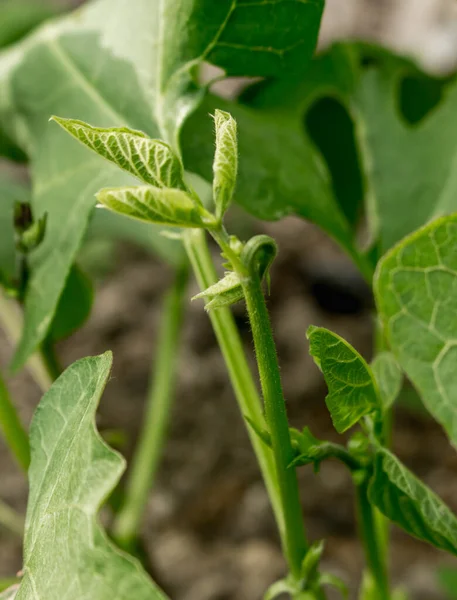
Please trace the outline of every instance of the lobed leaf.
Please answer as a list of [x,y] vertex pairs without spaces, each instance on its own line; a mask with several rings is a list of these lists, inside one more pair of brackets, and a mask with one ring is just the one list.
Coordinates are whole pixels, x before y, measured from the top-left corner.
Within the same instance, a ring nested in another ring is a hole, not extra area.
[[222,218],[232,200],[237,178],[238,164],[237,123],[230,114],[220,110],[216,110],[214,116],[215,127],[216,147],[213,165],[213,195],[218,218]]
[[457,320],[455,308],[455,299],[457,292],[457,215],[438,219],[406,238],[389,252],[379,263],[374,282],[374,288],[377,306],[389,345],[402,368],[419,392],[426,408],[443,427],[454,445],[457,445],[457,372],[455,368],[457,357]]
[[391,453],[385,449],[378,449],[375,458],[374,474],[369,486],[369,497],[371,502],[387,517],[411,535],[431,544],[440,549],[457,555],[457,518],[435,493],[418,479]]
[[167,189],[150,186],[138,186],[133,187],[107,188],[100,190],[96,195],[97,200],[105,207],[122,215],[150,223],[173,226],[195,228],[211,226],[211,215],[202,209],[197,207],[191,198],[184,191],[177,189]]
[[334,426],[338,432],[342,433],[357,423],[363,416],[380,409],[377,386],[370,369],[363,357],[347,342],[336,334],[324,328],[310,326],[307,332],[307,337],[310,342],[310,353],[323,374],[328,387],[329,393],[326,398],[326,403],[331,415]]
[[112,361],[111,352],[100,356],[82,359],[73,364],[61,375],[41,401],[33,419],[30,433],[32,460],[29,472],[30,490],[26,522],[23,576],[15,600],[31,600],[39,597],[51,600],[93,598],[99,600],[126,600],[133,597],[139,600],[165,600],[165,596],[148,577],[138,562],[120,551],[110,542],[97,521],[97,513],[101,505],[118,481],[125,466],[123,458],[105,444],[95,429],[95,414],[99,400],[108,379]]
[[389,409],[397,398],[401,390],[403,382],[403,374],[399,365],[395,358],[391,352],[382,352],[378,354],[370,365],[379,389],[380,396],[385,410]]
[[181,162],[174,154],[169,145],[160,140],[149,138],[144,132],[131,130],[125,127],[117,128],[98,128],[74,119],[65,119],[53,116],[53,120],[84,145],[88,147],[99,155],[148,184],[162,188],[184,188],[183,179],[183,170]]

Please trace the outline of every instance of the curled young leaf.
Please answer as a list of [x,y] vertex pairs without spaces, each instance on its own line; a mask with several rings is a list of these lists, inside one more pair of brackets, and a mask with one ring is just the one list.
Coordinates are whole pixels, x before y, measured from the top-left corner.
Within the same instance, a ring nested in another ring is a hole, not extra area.
[[371,502],[387,517],[411,535],[433,545],[438,548],[457,555],[457,518],[438,496],[416,477],[391,453],[385,449],[381,449],[376,452],[374,473],[369,486],[369,497]]
[[213,165],[213,193],[217,216],[220,220],[231,203],[236,183],[238,164],[237,127],[235,119],[227,112],[216,109],[214,117],[215,127],[216,147]]
[[269,269],[277,254],[277,245],[274,239],[266,235],[258,235],[251,238],[245,245],[240,257],[246,266],[247,265],[250,270],[254,270],[262,280],[264,276],[268,278]]
[[363,358],[351,345],[338,335],[324,328],[311,326],[306,333],[310,343],[310,353],[323,374],[328,387],[329,393],[326,398],[326,403],[331,415],[334,426],[338,432],[342,433],[354,425],[365,415],[381,409],[381,405],[375,380],[369,366]]
[[175,155],[168,144],[160,140],[149,138],[145,133],[124,127],[112,128],[99,128],[75,119],[67,119],[54,116],[51,118],[80,142],[101,156],[144,182],[157,187],[178,188],[183,188],[183,168],[181,162]]
[[191,198],[183,190],[175,189],[160,188],[148,185],[131,187],[107,188],[100,190],[96,195],[98,202],[105,207],[117,213],[146,222],[172,226],[196,228],[209,228],[214,224],[212,216],[201,207],[197,207]]
[[230,272],[225,275],[225,277],[202,292],[193,297],[192,300],[203,298],[207,300],[205,307],[206,311],[231,305],[243,299],[243,292],[239,276],[234,272]]

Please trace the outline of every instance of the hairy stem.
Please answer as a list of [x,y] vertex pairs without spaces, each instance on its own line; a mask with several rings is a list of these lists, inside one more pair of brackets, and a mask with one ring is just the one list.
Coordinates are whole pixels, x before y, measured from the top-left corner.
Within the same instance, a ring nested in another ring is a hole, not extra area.
[[[7,299],[0,290],[0,326],[4,331],[12,344],[16,346],[20,338],[23,319],[21,310],[18,304],[13,300]],[[41,353],[35,353],[29,360],[26,365],[29,371],[42,392],[46,392],[53,382],[53,378],[49,371]]]
[[364,546],[367,563],[369,569],[376,586],[379,600],[390,600],[389,584],[387,568],[385,561],[385,541],[379,527],[379,523],[377,519],[376,510],[369,501],[368,494],[368,477],[364,481],[356,486],[356,498],[357,512],[360,534]]
[[0,500],[0,525],[4,527],[16,535],[22,538],[24,531],[24,524],[25,524],[23,516],[18,513],[4,502]]
[[[261,429],[264,427],[264,421],[261,402],[252,374],[247,363],[243,346],[232,315],[229,309],[221,308],[208,313],[219,345],[225,361],[236,398],[243,416],[247,417]],[[271,449],[263,443],[249,426],[248,433],[258,461],[272,506],[281,538],[284,545],[285,533],[285,527],[281,501],[273,457]],[[196,277],[202,291],[217,282],[217,276],[207,244],[204,231],[199,230],[190,230],[184,234],[184,244]]]
[[174,393],[179,340],[184,309],[184,295],[188,278],[188,269],[187,265],[177,271],[173,285],[164,298],[161,322],[157,345],[157,354],[152,368],[153,376],[149,390],[143,427],[135,454],[133,458],[131,470],[127,483],[124,502],[114,523],[113,534],[120,546],[126,549],[131,549],[136,539],[147,501],[157,470],[169,424]]
[[7,444],[18,463],[22,467],[24,471],[27,471],[30,463],[30,447],[27,433],[23,427],[16,409],[9,394],[6,384],[0,375],[0,427]]
[[265,415],[271,439],[285,523],[284,549],[292,576],[298,581],[300,577],[301,566],[307,547],[296,469],[288,468],[294,457],[281,381],[276,349],[267,308],[258,274],[252,268],[248,276],[241,279],[254,341],[261,386],[264,400]]

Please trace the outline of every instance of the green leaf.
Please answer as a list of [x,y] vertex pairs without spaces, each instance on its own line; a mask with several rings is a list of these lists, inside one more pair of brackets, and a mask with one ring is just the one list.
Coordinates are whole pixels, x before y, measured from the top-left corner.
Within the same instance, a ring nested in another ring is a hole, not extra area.
[[108,379],[112,362],[111,352],[100,356],[82,359],[69,367],[44,396],[35,414],[30,431],[32,459],[29,475],[30,487],[24,544],[24,574],[15,600],[31,600],[39,597],[48,600],[60,600],[65,597],[121,600],[135,598],[139,600],[164,600],[165,596],[148,577],[137,561],[118,550],[109,540],[97,521],[97,513],[101,505],[117,483],[125,466],[124,459],[105,444],[95,428],[95,413],[102,393]]
[[397,398],[401,390],[403,382],[403,374],[399,365],[395,358],[391,352],[380,352],[375,358],[371,364],[371,369],[375,377],[383,404],[385,410],[389,409]]
[[268,589],[263,598],[263,600],[274,600],[278,597],[284,594],[290,594],[292,592],[290,583],[286,580],[281,580],[272,584]]
[[2,0],[0,7],[0,49],[15,42],[25,35],[43,21],[53,16],[60,10],[57,5],[53,2],[42,0],[38,3],[31,0]]
[[237,126],[236,122],[230,114],[220,110],[216,110],[214,116],[215,127],[216,147],[213,165],[213,193],[217,216],[220,220],[231,203],[236,183],[238,167],[238,157]]
[[13,178],[2,171],[0,174],[0,229],[1,233],[0,238],[0,272],[11,278],[15,275],[16,265],[16,256],[14,230],[13,224],[14,216],[14,205],[15,201],[26,202],[30,201],[30,190],[23,184]]
[[106,188],[99,191],[96,195],[97,200],[105,207],[122,215],[150,223],[181,227],[200,228],[210,227],[213,223],[212,216],[201,207],[197,207],[193,200],[182,190],[176,189],[159,188],[151,186],[138,186],[134,187]]
[[0,593],[0,600],[13,600],[17,597],[18,585],[14,585],[14,586],[7,589],[4,592]]
[[437,575],[440,586],[447,594],[451,599],[457,599],[457,569],[450,567],[439,567]]
[[438,548],[457,555],[457,518],[437,495],[411,473],[395,456],[385,449],[379,449],[376,454],[375,459],[374,473],[369,486],[369,499],[382,513],[412,536],[429,543]]
[[340,243],[349,253],[353,253],[353,232],[333,196],[331,184],[323,163],[317,155],[314,148],[302,133],[301,117],[289,110],[280,106],[273,109],[256,109],[209,96],[184,126],[181,138],[185,166],[211,182],[214,145],[212,127],[207,115],[217,108],[230,113],[236,121],[239,133],[238,145],[239,153],[238,174],[234,200],[255,216],[262,219],[273,220],[292,214],[296,214],[319,225]]
[[[130,186],[136,183],[126,174],[77,146],[61,132],[46,123],[52,114],[75,118],[104,128],[121,127],[143,131],[152,138],[163,137],[176,151],[178,134],[183,122],[200,100],[205,90],[195,85],[199,64],[208,61],[224,68],[227,74],[276,76],[285,71],[302,73],[315,47],[324,0],[256,3],[227,0],[178,0],[166,10],[161,10],[161,3],[147,0],[96,0],[79,9],[72,15],[48,25],[0,58],[0,124],[31,158],[34,189],[33,205],[37,218],[47,211],[49,215],[47,238],[35,255],[31,280],[25,303],[25,331],[12,365],[18,369],[44,338],[50,326],[66,278],[80,246],[94,205],[93,195],[103,186]],[[132,226],[130,222],[127,235],[132,238]],[[177,243],[162,239],[163,245]],[[126,31],[135,32],[134,36],[125,36]],[[144,226],[139,236],[145,238]]]
[[[353,100],[363,127],[362,143],[366,151],[366,160],[369,164],[371,218],[379,232],[382,250],[387,250],[404,237],[433,218],[457,210],[457,179],[455,175],[455,162],[457,158],[457,114],[455,110],[457,99],[457,77],[445,83],[422,73],[414,63],[385,52],[378,54],[364,71]],[[425,110],[427,106],[420,107],[430,95],[435,98],[430,111]],[[425,112],[424,118],[417,119]]]
[[223,279],[222,279],[202,292],[194,296],[192,300],[200,299],[202,298],[206,300],[205,308],[207,311],[225,306],[231,305],[243,299],[243,292],[239,276],[234,272],[227,272]]
[[79,329],[85,323],[89,316],[94,298],[94,292],[92,284],[90,280],[81,270],[77,265],[73,265],[65,285],[64,290],[60,298],[50,330],[50,335],[53,340],[56,341],[66,338]]
[[144,182],[157,187],[176,188],[184,188],[182,164],[174,154],[169,145],[160,140],[149,138],[144,132],[131,130],[125,127],[119,128],[97,128],[78,120],[52,117],[61,127],[83,144],[101,156]]
[[323,373],[329,392],[326,398],[326,403],[331,415],[334,426],[338,432],[342,433],[357,423],[363,416],[380,409],[380,402],[376,383],[369,367],[361,355],[345,340],[327,329],[311,326],[306,333],[310,343],[310,353]]
[[426,408],[446,431],[453,444],[457,446],[457,372],[455,368],[457,357],[457,323],[455,307],[457,284],[457,215],[438,219],[405,239],[388,253],[379,264],[374,283],[376,302],[387,340],[400,365],[419,392]]

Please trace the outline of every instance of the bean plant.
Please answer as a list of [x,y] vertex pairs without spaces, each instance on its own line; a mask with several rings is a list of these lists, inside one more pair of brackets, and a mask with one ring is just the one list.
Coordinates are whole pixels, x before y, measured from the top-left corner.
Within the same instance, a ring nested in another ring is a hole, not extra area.
[[[72,14],[52,20],[0,54],[0,152],[11,161],[28,162],[33,189],[7,175],[0,181],[2,238],[0,245],[0,319],[15,348],[11,369],[28,368],[44,393],[27,432],[3,377],[0,381],[0,427],[12,454],[27,474],[30,488],[26,519],[5,504],[0,504],[0,522],[24,536],[23,568],[0,598],[62,600],[166,599],[166,594],[151,579],[140,559],[139,544],[143,517],[170,420],[183,311],[188,298],[187,278],[195,277],[201,290],[194,298],[208,313],[269,497],[287,567],[285,576],[265,591],[264,599],[324,600],[333,586],[344,598],[348,592],[344,582],[321,567],[326,541],[308,538],[297,479],[298,468],[318,468],[325,460],[338,460],[348,468],[355,489],[357,522],[367,564],[357,597],[361,600],[400,600],[408,597],[405,590],[396,589],[389,574],[389,524],[445,552],[457,556],[457,518],[441,499],[400,461],[391,448],[393,409],[407,376],[430,414],[441,425],[452,444],[457,444],[456,357],[457,238],[456,111],[457,80],[452,76],[441,80],[425,74],[411,61],[379,48],[352,42],[338,43],[313,58],[325,1],[93,0]],[[342,443],[318,439],[319,431],[290,428],[268,305],[270,269],[280,248],[272,237],[262,234],[243,240],[227,228],[226,213],[234,202],[265,221],[295,214],[318,225],[348,253],[375,297],[376,342],[371,363],[337,333],[309,324],[309,350],[329,389],[325,402]],[[165,297],[143,427],[127,474],[120,504],[108,501],[127,464],[103,439],[95,427],[95,414],[112,366],[112,353],[79,359],[63,371],[55,346],[85,323],[93,301],[92,285],[77,263],[80,249],[100,238],[127,239],[149,248],[172,267],[175,279]],[[229,102],[213,95],[203,76],[209,62],[227,77],[255,77],[238,99]],[[230,306],[244,302],[255,348],[256,376],[252,374]],[[102,506],[113,513],[112,524],[104,531],[97,516]],[[208,239],[218,247],[222,262],[215,266]]]

